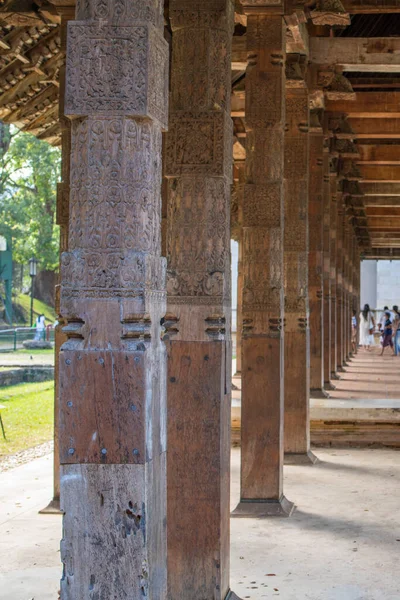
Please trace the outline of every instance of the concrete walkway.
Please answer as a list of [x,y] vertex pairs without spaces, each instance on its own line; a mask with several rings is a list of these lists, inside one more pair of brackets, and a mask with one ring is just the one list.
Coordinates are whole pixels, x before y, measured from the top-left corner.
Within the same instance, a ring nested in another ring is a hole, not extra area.
[[[297,509],[292,519],[280,520],[231,519],[231,586],[242,599],[258,600],[278,597],[282,600],[400,600],[400,578],[398,564],[400,549],[400,453],[394,450],[316,450],[321,462],[313,467],[285,467],[285,492],[288,498],[296,502]],[[52,486],[51,474],[52,456],[48,455],[0,475],[0,600],[56,600],[61,568],[59,561],[59,542],[61,535],[61,517],[38,515],[38,510],[49,502]],[[232,453],[232,508],[236,505],[239,495],[240,450],[234,449]]]

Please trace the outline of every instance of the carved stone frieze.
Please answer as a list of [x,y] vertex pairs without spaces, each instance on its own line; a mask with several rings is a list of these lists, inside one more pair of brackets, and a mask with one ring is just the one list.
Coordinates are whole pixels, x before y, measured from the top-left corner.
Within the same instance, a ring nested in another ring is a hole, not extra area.
[[169,205],[167,243],[168,270],[167,275],[167,291],[169,296],[200,297],[228,298],[230,291],[229,275],[230,253],[230,239],[228,226],[229,212],[228,204],[229,194],[229,184],[223,179],[195,177],[184,177],[169,180]]
[[[162,129],[167,124],[168,46],[163,37],[163,2],[159,0],[79,0],[77,10],[78,21],[70,22],[67,54],[65,111],[71,118],[69,232],[68,251],[62,254],[61,313],[66,323],[62,330],[67,338],[60,351],[60,423],[61,499],[64,518],[61,557],[64,567],[61,589],[61,599],[85,598],[92,588],[108,598],[146,597],[167,600],[166,474],[166,352],[161,340],[161,322],[166,310],[165,261],[161,256],[161,161]],[[95,553],[86,553],[88,545],[97,549]]]
[[158,30],[150,25],[140,24],[128,27],[97,24],[93,25],[76,21],[68,23],[68,37],[69,51],[67,57],[67,78],[65,104],[65,114],[72,116],[97,115],[122,115],[134,117],[149,117],[156,120],[166,129],[168,110],[168,94],[167,90],[168,72],[168,45]]
[[177,31],[182,28],[188,29],[195,28],[210,28],[224,30],[233,33],[234,17],[234,0],[170,0],[169,5],[169,15],[173,31]]
[[169,124],[169,130],[166,143],[166,156],[165,173],[167,177],[177,177],[190,175],[195,176],[201,175],[211,177],[226,177],[230,182],[232,177],[232,121],[229,114],[224,111],[188,112],[174,111],[171,116]]
[[148,23],[154,25],[159,28],[163,27],[164,17],[164,0],[140,0],[140,2],[132,2],[132,0],[77,0],[76,5],[76,16],[77,20],[94,21],[107,21],[109,24],[121,26],[133,26],[138,23]]

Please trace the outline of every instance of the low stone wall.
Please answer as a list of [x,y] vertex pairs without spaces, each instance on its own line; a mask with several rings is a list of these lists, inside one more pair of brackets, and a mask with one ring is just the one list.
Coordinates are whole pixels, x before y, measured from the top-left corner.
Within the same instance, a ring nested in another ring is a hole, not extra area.
[[3,371],[0,371],[0,387],[5,387],[22,383],[30,383],[47,381],[54,379],[54,367],[42,367],[36,366],[34,367],[24,367],[11,369]]

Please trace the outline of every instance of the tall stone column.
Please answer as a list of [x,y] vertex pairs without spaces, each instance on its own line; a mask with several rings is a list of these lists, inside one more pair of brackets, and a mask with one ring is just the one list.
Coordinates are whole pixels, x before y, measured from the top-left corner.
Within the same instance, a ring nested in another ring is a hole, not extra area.
[[68,324],[63,329],[68,338],[60,352],[60,430],[61,504],[64,514],[61,556],[64,567],[61,588],[61,600],[88,600],[93,597],[166,599],[166,434],[165,349],[161,341],[160,321],[165,313],[165,261],[161,257],[161,132],[167,121],[168,46],[163,37],[163,4],[157,0],[128,0],[124,2],[88,0],[77,4],[76,21],[69,23],[66,81],[65,113],[73,119],[71,129],[70,202],[68,251],[62,255],[61,314]]
[[337,242],[336,265],[336,317],[337,325],[336,330],[337,346],[336,369],[339,373],[343,371],[343,352],[344,348],[343,339],[343,274],[343,255],[344,233],[343,207],[341,197],[341,193],[338,189],[336,193],[337,203]]
[[309,157],[309,110],[308,91],[305,81],[299,78],[301,66],[297,57],[288,55],[286,73],[286,116],[284,160],[284,267],[285,297],[284,392],[284,438],[285,460],[288,464],[313,463],[317,460],[310,450],[310,409],[309,405],[310,383],[310,344],[308,290],[308,192],[309,175],[308,171]]
[[242,341],[243,319],[243,232],[241,229],[238,242],[238,266],[237,289],[237,315],[236,338],[236,371],[235,375],[241,376],[242,370]]
[[344,359],[346,363],[348,362],[350,353],[351,325],[351,289],[350,285],[351,281],[351,270],[350,255],[351,249],[350,226],[346,212],[345,215],[345,289],[345,295],[346,293],[345,302],[345,352]]
[[243,313],[242,309],[243,301],[243,208],[244,192],[245,170],[245,162],[235,164],[236,177],[234,185],[232,189],[231,216],[231,237],[237,241],[238,245],[237,287],[236,335],[236,368],[235,377],[241,377],[242,365],[242,343]]
[[323,270],[324,264],[323,247],[324,225],[324,209],[323,194],[324,176],[323,153],[324,141],[323,130],[317,112],[312,112],[310,116],[309,145],[309,193],[308,208],[309,230],[309,255],[308,262],[309,272],[308,277],[310,324],[310,389],[313,397],[324,397],[323,387],[324,383],[324,352],[323,337],[324,333],[323,292]]
[[337,283],[337,223],[338,219],[337,212],[337,177],[336,170],[332,170],[330,174],[330,279],[331,301],[330,326],[330,345],[331,349],[330,358],[330,379],[339,379],[336,372],[337,364],[337,332],[338,326]]
[[[71,121],[65,117],[64,106],[65,84],[65,64],[60,69],[59,81],[60,85],[59,92],[59,121],[61,132],[61,181],[57,186],[56,215],[56,221],[60,229],[60,257],[68,248],[69,187],[70,171],[71,136]],[[60,467],[59,444],[59,418],[60,414],[59,397],[59,355],[62,344],[68,339],[62,329],[65,323],[60,313],[60,284],[58,283],[55,290],[55,311],[57,315],[58,324],[55,329],[55,340],[54,349],[55,353],[54,386],[54,443],[53,466],[53,497],[48,506],[39,512],[43,514],[58,514],[60,510]],[[57,11],[60,15],[61,21],[60,26],[61,52],[66,53],[67,30],[68,21],[74,18],[74,7],[58,6]]]
[[241,454],[241,500],[234,513],[239,516],[276,514],[288,516],[294,507],[283,495],[283,462],[284,440],[283,425],[284,401],[283,326],[284,304],[283,251],[284,163],[285,87],[285,23],[280,14],[263,14],[261,3],[248,1],[244,9],[248,12],[247,33],[248,67],[246,77],[246,179],[243,218],[243,270],[244,274],[243,299]]
[[332,293],[332,281],[331,277],[332,265],[332,228],[331,211],[330,168],[329,149],[324,139],[323,166],[324,177],[323,180],[323,371],[324,389],[328,390],[332,388],[330,381],[331,377],[331,331],[332,311],[334,308]]
[[232,125],[230,111],[231,46],[234,14],[230,0],[203,2],[196,0],[170,0],[169,11],[173,31],[172,47],[170,126],[166,139],[166,176],[168,180],[167,265],[167,313],[165,323],[168,353],[168,566],[168,600],[222,600],[229,592],[230,393],[231,381],[230,189],[232,178]]

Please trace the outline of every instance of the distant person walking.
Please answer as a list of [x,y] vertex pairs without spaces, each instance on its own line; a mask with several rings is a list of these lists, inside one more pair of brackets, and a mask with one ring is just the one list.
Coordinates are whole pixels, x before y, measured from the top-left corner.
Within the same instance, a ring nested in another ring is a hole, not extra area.
[[44,333],[45,331],[45,318],[44,314],[41,314],[37,317],[36,322],[36,327],[35,340],[43,340],[45,337]]
[[385,313],[386,318],[384,327],[382,335],[382,350],[380,354],[382,356],[386,347],[389,346],[392,348],[392,353],[394,356],[394,349],[393,345],[392,336],[393,331],[392,326],[391,314],[388,309]]
[[363,311],[360,314],[360,343],[366,350],[370,351],[372,336],[375,325],[375,322],[372,313],[368,304],[365,304]]
[[384,306],[383,313],[382,311],[381,316],[378,325],[379,330],[383,332],[384,328],[386,320],[386,312],[390,310],[389,309],[388,306]]
[[397,356],[400,352],[400,313],[397,305],[394,305],[392,309],[393,313],[392,326],[393,324],[393,334],[392,338],[394,342],[394,347],[395,353]]
[[357,323],[356,310],[353,310],[352,313],[352,321],[351,319],[352,327],[351,341],[352,347],[352,351],[355,355],[357,348]]

